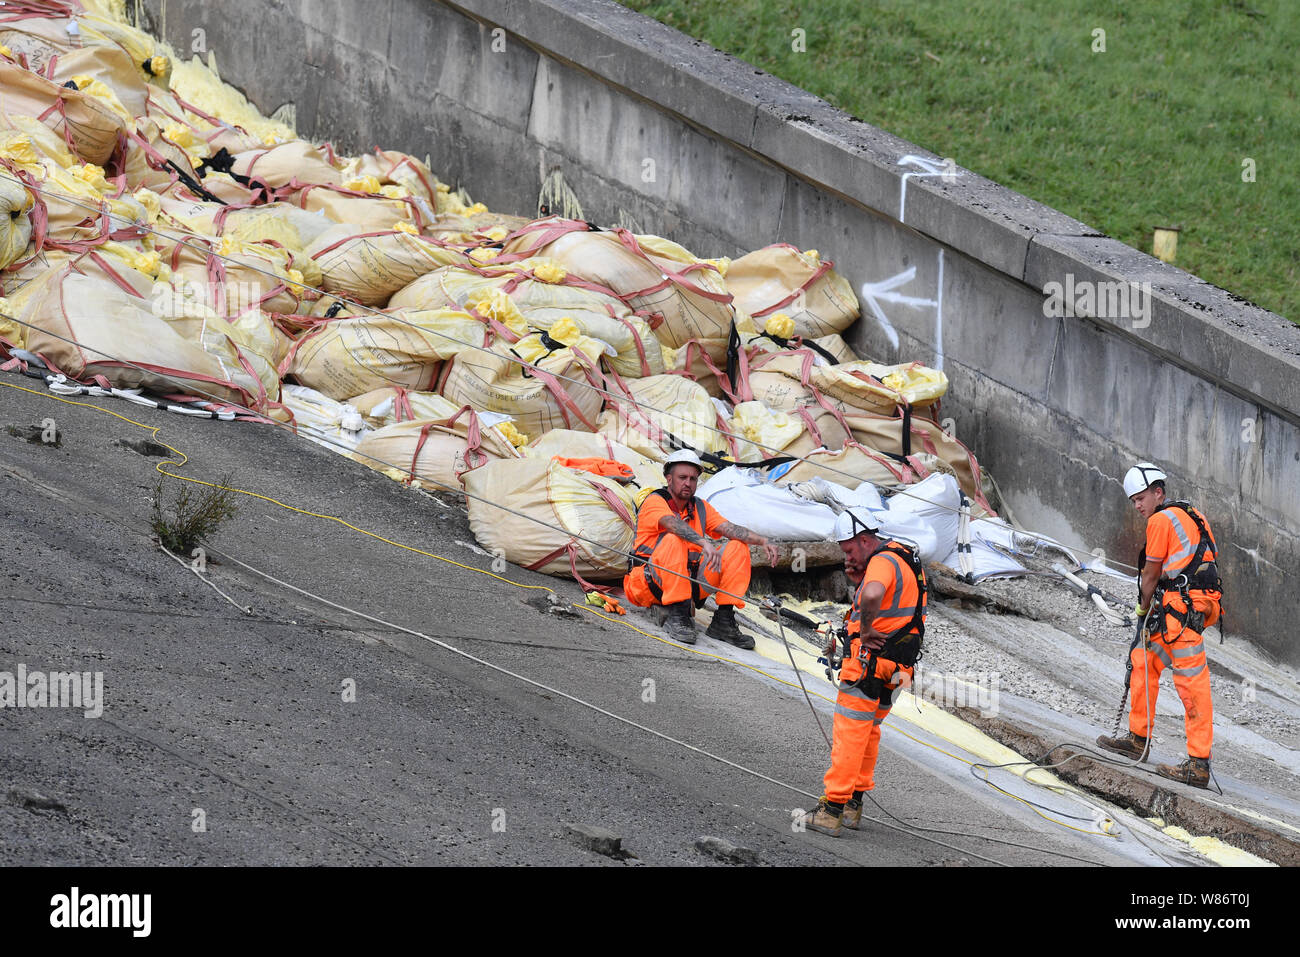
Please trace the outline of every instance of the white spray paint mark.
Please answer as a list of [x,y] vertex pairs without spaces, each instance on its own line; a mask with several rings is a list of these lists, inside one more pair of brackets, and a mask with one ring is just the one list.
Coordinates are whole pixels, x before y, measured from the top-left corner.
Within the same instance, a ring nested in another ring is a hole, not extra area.
[[936,314],[935,337],[936,360],[934,368],[939,371],[943,370],[944,355],[943,342],[942,297],[944,266],[944,251],[941,246],[938,252],[938,274],[936,298]]
[[917,267],[913,266],[887,279],[873,283],[864,283],[861,289],[862,297],[889,338],[891,345],[896,351],[899,345],[898,334],[881,307],[880,302],[896,303],[917,308],[940,306],[938,301],[903,295],[895,291],[898,287],[906,285],[914,279]]
[[961,175],[951,165],[947,165],[919,156],[909,154],[900,158],[896,163],[900,166],[917,166],[922,172],[910,172],[903,175],[900,185],[899,221],[904,224],[905,218],[906,191],[908,179],[914,177],[923,177],[944,176],[953,177]]

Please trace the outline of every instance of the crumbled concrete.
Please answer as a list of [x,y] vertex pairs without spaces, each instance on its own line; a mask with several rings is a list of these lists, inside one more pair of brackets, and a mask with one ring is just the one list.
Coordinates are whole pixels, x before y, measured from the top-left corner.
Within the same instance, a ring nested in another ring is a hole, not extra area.
[[700,851],[726,863],[744,866],[757,866],[761,863],[759,857],[752,849],[741,847],[723,839],[711,836],[702,836],[695,841],[695,847]]

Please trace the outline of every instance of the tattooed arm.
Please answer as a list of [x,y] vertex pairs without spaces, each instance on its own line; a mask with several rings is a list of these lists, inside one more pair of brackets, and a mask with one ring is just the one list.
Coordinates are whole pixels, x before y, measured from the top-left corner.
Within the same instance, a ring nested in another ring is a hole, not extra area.
[[704,568],[717,572],[721,571],[722,550],[721,543],[714,539],[703,536],[680,517],[668,513],[659,519],[659,528],[676,535],[686,541],[700,546]]
[[706,545],[711,541],[700,534],[681,518],[672,514],[667,514],[659,519],[659,529],[674,534],[688,542],[702,546]]
[[724,522],[716,528],[717,533],[729,539],[737,540],[749,545],[762,547],[770,565],[775,566],[777,559],[777,549],[764,537],[740,525],[729,522]]

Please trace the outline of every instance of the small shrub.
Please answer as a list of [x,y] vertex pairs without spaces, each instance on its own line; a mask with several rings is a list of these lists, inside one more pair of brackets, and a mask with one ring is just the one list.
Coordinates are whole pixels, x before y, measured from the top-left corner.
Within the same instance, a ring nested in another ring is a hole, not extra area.
[[[183,482],[169,508],[165,508],[163,501],[163,480],[161,476],[154,490],[151,529],[168,551],[183,556],[189,556],[195,547],[210,538],[223,523],[234,517],[238,510],[237,494],[226,488],[212,487]],[[224,486],[231,486],[231,479],[228,475],[216,484]]]

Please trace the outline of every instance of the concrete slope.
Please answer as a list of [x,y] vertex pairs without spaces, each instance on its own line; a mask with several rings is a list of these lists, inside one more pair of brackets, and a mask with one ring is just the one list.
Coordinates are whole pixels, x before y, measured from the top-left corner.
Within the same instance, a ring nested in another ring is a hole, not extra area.
[[[92,406],[162,429],[157,437],[191,456],[184,473],[211,479],[231,472],[234,484],[469,565],[488,564],[470,550],[465,514],[273,427],[196,421],[108,400],[60,401],[6,387],[0,390],[0,566],[5,600],[0,620],[0,669],[103,672],[103,714],[98,720],[67,709],[0,709],[1,860],[4,864],[611,863],[564,830],[567,823],[608,827],[643,863],[710,864],[692,845],[707,834],[750,848],[769,864],[934,864],[982,855],[1018,865],[1129,861],[1099,840],[1020,820],[967,785],[890,752],[882,757],[880,799],[912,821],[1003,838],[1042,851],[934,834],[960,851],[879,826],[842,840],[791,832],[791,810],[810,799],[441,650],[430,642],[343,615],[227,562],[208,564],[208,574],[248,616],[153,546],[147,532],[157,458],[121,444],[151,438],[149,432]],[[808,792],[819,793],[826,748],[803,702],[750,673],[590,616],[558,617],[546,610],[545,587],[577,599],[576,587],[512,568],[504,578],[543,588],[527,590],[469,569],[399,549],[331,522],[244,496],[239,515],[214,538],[222,552],[323,596],[390,619]],[[21,431],[54,417],[62,446],[29,442]],[[6,375],[8,385],[40,384]]]

